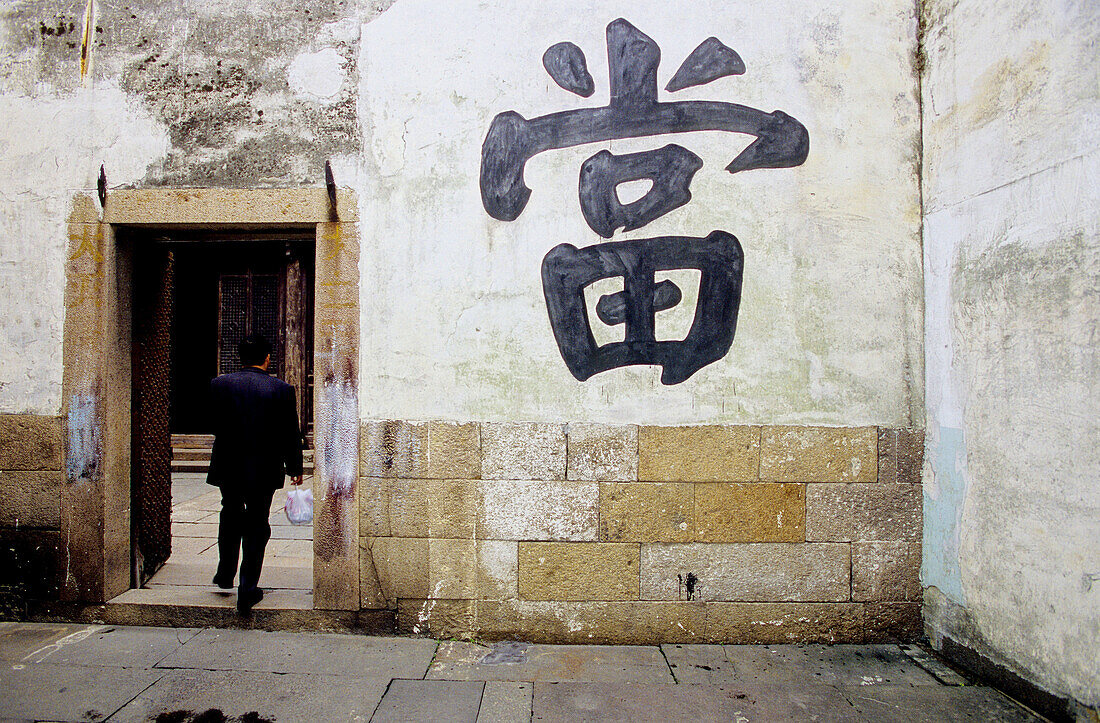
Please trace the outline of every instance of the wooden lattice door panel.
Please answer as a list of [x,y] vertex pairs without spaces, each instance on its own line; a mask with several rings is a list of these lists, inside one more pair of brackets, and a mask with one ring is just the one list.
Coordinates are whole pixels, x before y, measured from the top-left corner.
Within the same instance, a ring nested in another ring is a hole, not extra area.
[[308,396],[307,390],[308,380],[308,373],[311,369],[306,352],[307,315],[306,311],[307,297],[306,280],[299,258],[292,258],[288,261],[285,271],[285,318],[284,371],[283,380],[295,387],[298,417],[305,430],[310,416],[307,412]]
[[174,259],[172,253],[163,247],[151,247],[144,253],[135,278],[135,294],[132,367],[132,416],[133,438],[131,536],[134,585],[141,586],[171,555],[171,445],[170,422],[171,374],[171,335],[173,316]]
[[238,371],[241,367],[238,352],[238,344],[250,334],[261,334],[272,344],[273,350],[269,373],[282,377],[283,363],[285,304],[284,277],[280,274],[260,274],[249,271],[243,274],[223,274],[219,275],[218,332],[218,374]]

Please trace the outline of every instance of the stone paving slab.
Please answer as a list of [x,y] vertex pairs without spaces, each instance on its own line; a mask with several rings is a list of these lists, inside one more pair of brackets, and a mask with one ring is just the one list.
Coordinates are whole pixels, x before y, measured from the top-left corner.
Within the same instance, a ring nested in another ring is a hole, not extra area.
[[[221,590],[213,586],[204,587],[196,586],[160,586],[153,584],[149,587],[142,589],[132,589],[111,600],[110,604],[189,606],[198,607],[213,607],[236,608],[236,590]],[[299,589],[281,589],[265,587],[265,598],[253,609],[258,610],[271,609],[312,610],[312,591]]]
[[674,682],[663,656],[658,648],[650,646],[551,645],[503,643],[491,647],[465,642],[443,642],[440,647],[426,677],[434,679],[473,680],[536,681],[540,680],[669,683]]
[[208,550],[213,550],[216,560],[217,550],[217,542],[216,538],[193,537],[176,537],[171,540],[172,548],[170,561],[176,561],[188,558],[193,559]]
[[677,682],[687,684],[716,685],[734,683],[737,679],[736,671],[726,658],[725,645],[691,644],[663,644],[661,649]]
[[29,663],[14,666],[10,664],[0,667],[0,718],[61,721],[101,721],[119,709],[162,676],[164,671],[136,668],[110,668],[74,665],[60,665],[44,663]]
[[477,723],[529,723],[530,719],[534,684],[529,682],[493,681],[485,681],[480,708],[477,717]]
[[313,540],[313,529],[312,525],[305,526],[285,525],[277,525],[271,527],[271,540]]
[[212,522],[179,522],[173,521],[171,525],[171,535],[173,539],[182,537],[199,538],[204,538],[216,540],[218,532],[218,524],[216,521]]
[[839,690],[830,686],[814,685],[794,686],[744,686],[648,685],[636,683],[563,683],[535,682],[534,688],[532,721],[592,723],[655,721],[736,721],[743,723],[762,721],[834,721],[847,723],[853,719],[853,710]]
[[0,661],[22,662],[24,658],[55,643],[59,640],[76,633],[88,630],[90,626],[78,624],[53,623],[39,624],[28,624],[13,622],[0,622]]
[[857,689],[845,689],[846,696],[862,720],[871,722],[932,723],[995,721],[999,723],[1040,723],[1047,720],[1032,713],[990,688],[978,686],[960,686],[914,687],[902,685],[884,685]]
[[[234,720],[254,710],[260,720],[450,720],[507,723],[522,721],[575,721],[724,720],[748,723],[759,721],[1007,721],[1011,723],[1043,720],[989,687],[928,682],[903,663],[911,656],[899,646],[735,646],[707,645],[613,646],[441,643],[426,639],[218,628],[193,629],[0,622],[0,720],[150,721],[163,714],[187,720],[208,711]],[[266,615],[313,615],[319,611],[258,611],[251,624]],[[131,606],[139,617],[170,606]]]
[[393,680],[371,719],[371,723],[409,723],[421,721],[443,721],[476,723],[478,715],[484,683],[479,681],[435,680],[399,680]]
[[[111,717],[110,721],[151,721],[162,715],[166,718],[186,712],[194,714],[215,710],[231,720],[253,711],[260,719],[273,721],[368,721],[390,683],[389,677],[355,677],[298,673],[294,675],[254,672],[191,670],[161,671],[164,676]],[[222,719],[212,712],[208,720]]]
[[53,646],[42,648],[23,659],[27,663],[47,663],[57,665],[77,665],[94,667],[151,668],[178,649],[200,631],[192,628],[160,628],[102,625],[95,625],[73,633]]
[[171,476],[172,482],[172,500],[173,507],[210,494],[221,494],[218,490],[206,484],[206,473],[173,472]]
[[185,509],[181,507],[177,507],[172,510],[171,517],[171,522],[186,523],[192,523],[205,521],[218,522],[219,513],[211,511],[195,509]]
[[[216,588],[212,582],[216,568],[206,564],[195,564],[188,562],[173,562],[171,558],[148,582],[149,585],[164,585],[197,586]],[[311,567],[296,567],[285,565],[268,563],[262,567],[260,586],[266,588],[313,590],[313,573]]]
[[861,686],[887,684],[936,686],[938,681],[917,665],[895,645],[726,645],[725,657],[734,672],[735,680],[744,683],[800,683],[808,680],[819,684]]
[[212,490],[199,495],[179,504],[173,504],[173,512],[177,509],[190,511],[197,510],[218,512],[221,508],[221,494],[219,490],[208,488]]
[[273,540],[269,541],[265,554],[275,557],[302,558],[312,560],[313,552],[313,542],[311,538],[310,540]]
[[185,668],[286,673],[336,674],[346,676],[403,678],[422,678],[428,668],[436,648],[436,641],[426,639],[373,637],[331,634],[268,632],[208,629],[201,632],[158,665],[163,668]]

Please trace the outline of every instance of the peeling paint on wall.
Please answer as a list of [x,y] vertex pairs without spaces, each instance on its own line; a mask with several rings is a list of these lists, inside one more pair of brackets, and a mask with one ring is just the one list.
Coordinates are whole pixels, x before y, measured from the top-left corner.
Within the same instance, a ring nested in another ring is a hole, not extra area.
[[936,587],[957,603],[965,604],[959,564],[959,540],[963,506],[967,493],[966,448],[963,430],[931,425],[926,433],[929,451],[926,466],[928,471],[924,476],[924,523],[921,578],[923,585]]
[[321,474],[329,482],[325,494],[347,498],[354,494],[358,473],[358,406],[354,380],[346,378],[338,379],[329,377],[323,381],[328,408],[321,415],[326,427],[323,460],[325,467]]
[[1100,439],[1100,198],[1096,46],[1100,43],[1100,10],[1095,3],[1068,2],[1053,6],[1009,0],[933,0],[928,4],[927,67],[924,101],[927,403],[928,417],[923,584],[927,586],[925,620],[934,641],[947,635],[1046,690],[1093,706],[1100,705],[1100,662],[1095,649],[1100,636],[1100,597],[1084,583],[1100,556],[1100,452],[1094,440]]
[[74,395],[70,400],[67,423],[67,479],[70,484],[93,479],[98,471],[101,457],[100,428],[94,395]]
[[0,201],[6,208],[0,219],[0,287],[10,302],[0,331],[0,411],[58,414],[61,408],[61,365],[65,283],[64,270],[68,240],[67,224],[73,189],[87,189],[93,197],[99,166],[105,164],[112,184],[130,182],[143,176],[148,166],[168,152],[168,135],[143,107],[114,83],[105,82],[63,93],[42,89],[30,94],[0,92],[0,117],[4,118],[0,158],[0,176],[7,180],[0,187]]

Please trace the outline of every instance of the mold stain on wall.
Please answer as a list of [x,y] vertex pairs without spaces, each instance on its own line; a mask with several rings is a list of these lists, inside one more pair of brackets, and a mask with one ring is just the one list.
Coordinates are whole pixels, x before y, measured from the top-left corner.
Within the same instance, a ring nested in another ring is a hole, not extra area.
[[[357,153],[361,145],[356,103],[359,27],[391,6],[392,0],[359,6],[347,0],[311,0],[291,5],[272,2],[254,4],[242,9],[151,0],[123,5],[98,5],[89,33],[87,54],[94,63],[91,82],[117,82],[124,92],[140,99],[168,130],[172,144],[166,159],[150,168],[141,185],[238,187],[316,183],[326,158]],[[0,15],[9,46],[0,77],[30,93],[45,88],[61,92],[79,87],[85,4],[70,2],[25,2]],[[297,56],[325,49],[338,54],[337,77],[316,78],[313,82],[340,89],[326,98],[295,91],[288,82],[288,71]]]

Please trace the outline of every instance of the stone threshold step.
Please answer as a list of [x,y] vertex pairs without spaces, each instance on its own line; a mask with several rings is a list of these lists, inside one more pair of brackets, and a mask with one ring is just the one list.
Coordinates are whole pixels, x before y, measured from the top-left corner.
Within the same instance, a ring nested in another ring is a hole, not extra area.
[[[210,434],[171,434],[171,446],[174,448],[205,448],[209,449],[213,445],[214,435]],[[311,432],[306,435],[307,448],[313,449],[313,433]]]
[[[241,616],[235,611],[235,594],[225,593],[223,600],[201,602],[172,590],[133,589],[102,605],[86,605],[44,602],[33,604],[26,619],[33,622],[74,622],[88,624],[193,628],[232,628],[281,631],[337,632],[370,635],[394,635],[396,630],[396,612],[391,610],[367,610],[351,611],[310,609],[312,602],[312,592],[272,590],[249,616]],[[208,596],[218,598],[218,593],[208,592]]]
[[[209,461],[212,452],[211,448],[173,447],[173,455],[172,459],[175,461]],[[303,450],[303,459],[306,461],[312,461],[314,454],[314,450]]]
[[[206,473],[209,468],[209,458],[201,460],[181,460],[173,459],[171,466],[171,472]],[[303,462],[303,474],[310,475],[314,474],[314,466],[311,459]]]

